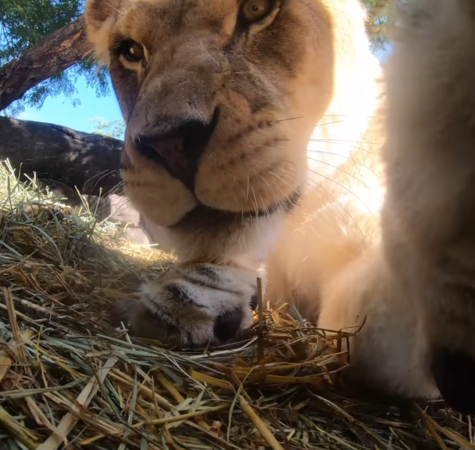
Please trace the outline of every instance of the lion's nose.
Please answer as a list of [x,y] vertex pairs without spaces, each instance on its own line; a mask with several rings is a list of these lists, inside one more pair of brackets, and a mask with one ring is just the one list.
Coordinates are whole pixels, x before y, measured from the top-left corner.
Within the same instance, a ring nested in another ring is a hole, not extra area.
[[216,109],[210,123],[200,118],[189,118],[185,120],[171,120],[167,118],[163,120],[157,119],[157,124],[152,131],[135,136],[134,141],[135,146],[141,154],[162,167],[192,190],[194,190],[194,183],[200,157],[207,147],[219,119],[219,110]]

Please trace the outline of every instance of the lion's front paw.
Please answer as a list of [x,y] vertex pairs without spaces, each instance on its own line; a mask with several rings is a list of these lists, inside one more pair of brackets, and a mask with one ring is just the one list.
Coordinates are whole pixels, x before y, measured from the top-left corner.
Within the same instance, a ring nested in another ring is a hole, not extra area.
[[205,264],[182,266],[174,265],[156,282],[142,286],[140,301],[127,300],[116,303],[113,307],[112,318],[115,325],[124,323],[132,334],[140,337],[158,340],[171,345],[196,345],[221,344],[235,337],[252,323],[252,311],[257,307],[256,284],[256,273],[239,269]]

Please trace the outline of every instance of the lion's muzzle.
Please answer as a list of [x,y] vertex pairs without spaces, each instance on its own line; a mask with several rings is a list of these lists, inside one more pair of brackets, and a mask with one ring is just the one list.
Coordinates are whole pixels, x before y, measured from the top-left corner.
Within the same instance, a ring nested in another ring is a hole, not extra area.
[[134,145],[140,153],[154,163],[168,171],[173,177],[178,179],[193,192],[196,174],[200,157],[205,150],[219,120],[219,109],[216,109],[210,122],[205,121],[200,117],[187,116],[157,118],[155,129],[149,130],[147,134],[137,134],[133,139]]

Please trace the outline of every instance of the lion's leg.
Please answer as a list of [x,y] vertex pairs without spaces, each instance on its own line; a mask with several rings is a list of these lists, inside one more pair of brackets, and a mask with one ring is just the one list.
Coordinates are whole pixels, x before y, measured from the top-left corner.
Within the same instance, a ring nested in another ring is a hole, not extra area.
[[124,324],[133,335],[158,340],[163,343],[181,346],[193,346],[220,345],[240,337],[242,331],[252,325],[253,313],[257,306],[257,278],[265,278],[259,256],[266,251],[266,238],[271,241],[272,234],[279,217],[268,219],[261,228],[250,225],[245,229],[237,228],[234,233],[235,245],[223,246],[225,240],[216,232],[197,228],[194,235],[164,228],[156,227],[146,221],[147,230],[152,239],[174,255],[174,261],[156,281],[143,285],[139,295],[139,301],[127,299],[116,302],[111,309],[114,325]]
[[383,245],[381,251],[362,257],[338,275],[326,288],[322,301],[321,326],[341,326],[358,317],[367,316],[367,323],[354,342],[353,357],[356,372],[378,387],[394,393],[411,396],[430,395],[437,387],[446,400],[461,411],[475,412],[475,88],[475,6],[471,0],[419,0],[413,2],[396,39],[394,53],[388,69],[388,143],[385,150],[388,190],[383,216]]
[[[317,214],[303,223],[298,223],[299,217],[293,218],[299,225],[295,232],[290,231],[268,263],[270,296],[277,300],[293,303],[304,317],[318,321],[318,327],[328,330],[354,332],[364,324],[356,339],[351,339],[350,354],[351,370],[346,370],[349,380],[392,394],[407,396],[437,396],[437,390],[419,361],[424,353],[422,333],[417,327],[416,314],[405,285],[393,275],[381,252],[378,240],[362,234],[361,229],[350,218],[344,219],[337,205],[327,204]],[[316,198],[307,198],[308,205],[301,205],[303,215],[315,202]],[[295,227],[297,223],[291,223],[289,229]]]
[[[388,127],[389,139],[384,154],[387,166],[387,194],[382,221],[382,244],[367,245],[354,229],[340,235],[341,219],[335,215],[321,219],[318,214],[299,228],[300,236],[293,234],[270,263],[270,279],[278,279],[286,258],[288,278],[285,288],[298,288],[309,309],[319,313],[319,327],[335,330],[365,324],[351,344],[350,351],[352,369],[348,373],[355,380],[387,393],[410,397],[441,395],[459,410],[473,412],[475,408],[475,77],[475,6],[471,0],[414,0],[395,43],[394,54],[388,68]],[[330,234],[325,224],[334,224],[336,231]],[[292,269],[303,266],[304,258],[308,270]],[[326,257],[331,263],[325,266]]]
[[[428,361],[437,385],[444,397],[460,410],[475,411],[475,122],[475,4],[469,0],[446,1],[418,0],[412,6],[398,40],[389,74],[389,127],[390,139],[386,154],[388,169],[388,196],[384,218],[385,250],[390,267],[401,279],[413,284],[412,291],[413,301],[418,303],[418,312],[421,316],[429,347]],[[408,266],[407,258],[414,262]]]
[[140,294],[140,301],[126,299],[115,303],[111,312],[114,324],[118,326],[122,322],[133,335],[156,340],[176,346],[187,346],[225,343],[236,336],[243,329],[249,326],[252,320],[252,311],[257,305],[255,272],[241,268],[199,263],[194,264],[174,264],[155,282],[143,285]]

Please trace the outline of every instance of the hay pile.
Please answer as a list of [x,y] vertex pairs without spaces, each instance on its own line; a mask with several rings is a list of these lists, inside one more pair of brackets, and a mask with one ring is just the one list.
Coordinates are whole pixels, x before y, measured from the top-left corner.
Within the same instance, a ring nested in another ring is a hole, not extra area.
[[168,261],[157,250],[135,250],[125,242],[116,226],[106,222],[97,224],[86,207],[79,211],[59,205],[52,196],[39,190],[34,180],[27,184],[19,183],[8,165],[0,168],[0,449],[142,449],[346,449],[474,449],[471,419],[454,414],[440,403],[421,406],[413,404],[400,407],[370,404],[344,395],[337,387],[339,366],[338,342],[332,342],[321,332],[298,322],[278,311],[268,311],[256,326],[262,332],[233,347],[186,353],[177,353],[143,341],[131,340],[125,331],[110,329],[105,313],[110,302],[123,296],[132,297],[140,283],[158,276]]

